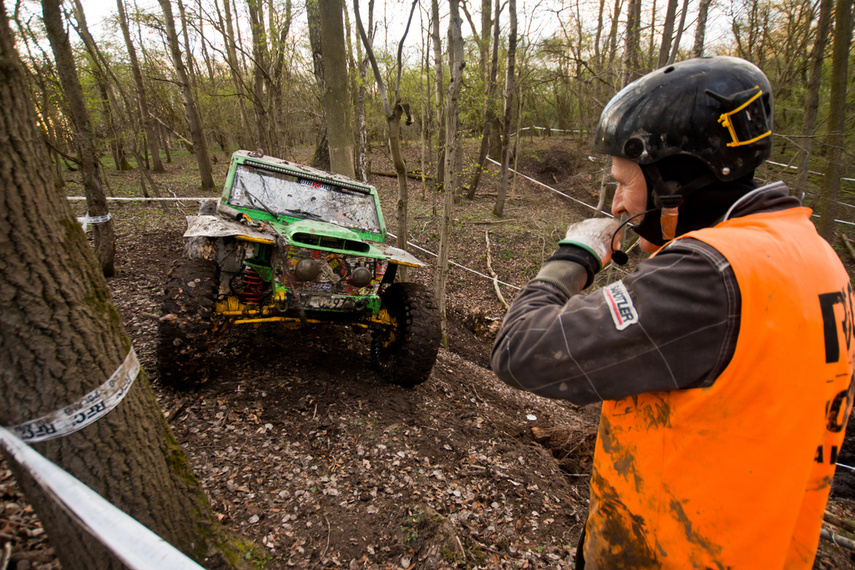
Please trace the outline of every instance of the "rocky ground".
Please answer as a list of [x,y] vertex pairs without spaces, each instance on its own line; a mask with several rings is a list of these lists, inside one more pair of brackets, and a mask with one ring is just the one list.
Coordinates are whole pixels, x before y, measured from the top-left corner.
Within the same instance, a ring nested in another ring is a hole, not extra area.
[[[441,351],[429,381],[410,390],[388,385],[368,369],[368,337],[343,328],[292,331],[264,328],[233,329],[223,339],[213,358],[214,374],[209,384],[194,391],[177,391],[158,382],[155,348],[160,293],[171,262],[180,256],[185,214],[195,212],[195,203],[114,206],[120,275],[108,281],[114,298],[162,408],[189,457],[221,523],[254,541],[246,557],[253,566],[267,568],[570,568],[587,507],[587,487],[599,408],[582,408],[516,391],[500,383],[489,369],[490,332],[505,311],[488,276],[491,266],[503,282],[519,287],[531,277],[569,221],[590,215],[585,207],[534,184],[519,181],[502,220],[489,214],[495,199],[495,175],[489,175],[474,202],[462,201],[455,214],[452,260],[483,275],[455,267],[449,285],[449,347]],[[0,543],[7,545],[8,559],[0,552],[0,569],[59,568],[37,518],[4,465],[0,465]],[[521,162],[527,172],[585,203],[595,203],[599,174],[565,150],[570,145],[534,141]],[[439,234],[434,208],[438,199],[412,181],[411,240],[436,253]],[[855,477],[840,471],[829,510],[852,519]],[[815,568],[855,568],[851,552],[822,540]],[[395,179],[375,175],[390,228],[394,233]],[[165,190],[181,196],[199,196],[198,191],[176,182],[164,182]],[[417,280],[432,283],[433,267],[411,274]],[[389,171],[383,156],[375,157],[375,170]],[[506,299],[513,299],[514,287],[499,286]],[[839,461],[855,465],[847,449]],[[432,264],[433,256],[415,251]],[[114,190],[122,191],[120,174]]]

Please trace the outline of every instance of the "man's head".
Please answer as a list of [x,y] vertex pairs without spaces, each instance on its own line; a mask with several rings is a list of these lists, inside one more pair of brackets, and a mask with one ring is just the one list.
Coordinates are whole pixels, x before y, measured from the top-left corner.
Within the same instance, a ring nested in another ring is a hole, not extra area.
[[[616,214],[636,215],[651,209],[634,230],[657,246],[677,235],[712,224],[737,199],[753,187],[754,170],[767,159],[771,152],[772,96],[768,79],[755,65],[737,58],[716,57],[687,60],[652,72],[624,88],[609,102],[602,114],[597,128],[594,150],[613,156],[613,174],[619,185],[613,208]],[[643,176],[645,196],[629,199],[620,191],[639,187],[638,172]],[[680,215],[675,230],[670,230],[661,215]],[[636,185],[630,186],[619,177],[636,179]],[[634,208],[624,207],[623,203],[633,204]]]

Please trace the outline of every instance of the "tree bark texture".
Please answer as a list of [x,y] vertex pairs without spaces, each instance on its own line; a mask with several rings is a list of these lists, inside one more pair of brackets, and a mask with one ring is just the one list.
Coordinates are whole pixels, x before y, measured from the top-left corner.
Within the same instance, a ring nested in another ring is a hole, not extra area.
[[[81,173],[89,217],[106,216],[109,212],[104,192],[98,160],[93,142],[94,132],[78,75],[69,39],[64,24],[58,0],[45,0],[42,4],[45,26],[57,64],[57,70],[68,105],[75,132],[75,144],[81,157]],[[115,242],[112,221],[94,224],[94,247],[104,275],[112,277],[115,273]]]
[[163,12],[169,48],[181,91],[185,112],[196,157],[201,181],[201,188],[206,191],[211,191],[215,189],[207,141],[204,131],[201,117],[199,114],[192,88],[183,60],[174,21],[170,0],[158,0]]
[[[0,5],[0,183],[0,392],[0,424],[10,427],[66,407],[100,385],[118,368],[131,348],[100,267],[66,201],[56,195],[46,150],[43,144],[5,14],[5,6]],[[52,440],[33,444],[34,448],[175,546],[202,562],[214,540],[222,538],[204,494],[159,409],[142,371],[123,400],[110,413],[80,431]],[[64,569],[121,568],[121,564],[56,506],[31,478],[10,461],[19,484],[39,515]]]
[[693,57],[701,57],[704,55],[706,27],[707,23],[709,6],[710,6],[711,0],[700,0],[699,4],[695,36],[693,50]]
[[443,68],[442,59],[442,47],[439,22],[440,20],[438,0],[431,0],[431,39],[433,48],[434,64],[434,87],[437,110],[436,114],[438,127],[437,139],[439,147],[437,153],[437,161],[435,177],[435,190],[439,192],[443,188],[445,177],[445,130],[446,126],[445,111]]
[[[151,157],[151,171],[156,172],[166,172],[160,156],[160,150],[154,122],[150,112],[144,83],[136,53],[136,49],[131,39],[127,17],[124,6],[124,0],[117,0],[117,6],[120,25],[128,54],[136,91],[140,115],[140,121],[144,128],[146,139]],[[137,167],[142,168],[142,163]]]
[[319,0],[321,32],[324,57],[324,106],[327,119],[327,133],[330,152],[330,163],[332,171],[354,179],[355,175],[353,156],[354,146],[352,132],[353,127],[351,118],[348,85],[347,57],[345,48],[343,18],[343,5],[341,0]]
[[822,77],[822,70],[830,25],[831,15],[834,8],[834,0],[820,0],[816,35],[810,56],[810,68],[806,91],[805,110],[802,125],[802,148],[799,154],[798,172],[794,189],[802,199],[807,189],[813,142],[819,105],[819,100]]
[[837,0],[835,11],[835,28],[832,46],[832,64],[830,85],[828,131],[826,139],[827,151],[826,169],[820,206],[819,233],[830,243],[834,236],[834,226],[837,209],[837,201],[840,188],[841,164],[844,142],[846,110],[847,75],[852,36],[852,0]]
[[[661,68],[667,64],[670,55],[671,45],[672,45],[678,0],[668,0],[665,19],[663,23],[662,36],[657,64],[657,68]],[[636,23],[640,25],[640,21]]]
[[510,152],[510,127],[513,117],[516,63],[517,26],[516,0],[509,0],[508,4],[510,25],[506,71],[505,98],[504,117],[502,123],[502,149],[500,183],[497,194],[497,198],[493,212],[497,217],[502,217],[509,186]]
[[499,31],[500,2],[496,0],[495,20],[493,26],[491,60],[489,72],[485,79],[485,98],[481,140],[478,159],[466,196],[468,200],[473,200],[477,191],[484,168],[489,147],[490,131],[494,120],[495,114],[493,105],[496,87],[496,79],[498,71],[498,53]]
[[447,282],[449,270],[451,220],[453,216],[454,204],[455,157],[457,148],[460,144],[459,121],[458,111],[464,64],[463,54],[462,21],[459,12],[458,0],[449,0],[450,13],[448,35],[449,81],[446,103],[445,175],[444,204],[441,222],[441,234],[436,275],[436,296],[441,317],[442,342],[444,346],[448,346],[447,331]]
[[327,131],[327,122],[323,104],[323,96],[325,89],[323,48],[321,37],[319,0],[306,0],[306,7],[310,42],[312,54],[313,68],[318,87],[320,115],[320,120],[317,130],[316,145],[312,161],[312,166],[325,170],[330,170],[330,158]]

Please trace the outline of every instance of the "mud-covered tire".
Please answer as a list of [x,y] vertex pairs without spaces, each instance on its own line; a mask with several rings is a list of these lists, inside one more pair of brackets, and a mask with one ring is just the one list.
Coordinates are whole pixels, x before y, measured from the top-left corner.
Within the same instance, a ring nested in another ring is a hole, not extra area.
[[174,263],[169,272],[162,300],[162,311],[158,327],[158,345],[157,349],[159,376],[162,382],[181,388],[196,386],[205,382],[208,375],[208,357],[213,342],[215,309],[218,287],[218,267],[215,262],[203,259],[180,259]]
[[394,283],[381,294],[381,308],[387,310],[394,324],[393,328],[374,331],[372,336],[371,355],[371,366],[388,382],[405,387],[413,387],[427,380],[436,360],[441,338],[440,319],[439,311],[430,291],[422,285],[415,283]]

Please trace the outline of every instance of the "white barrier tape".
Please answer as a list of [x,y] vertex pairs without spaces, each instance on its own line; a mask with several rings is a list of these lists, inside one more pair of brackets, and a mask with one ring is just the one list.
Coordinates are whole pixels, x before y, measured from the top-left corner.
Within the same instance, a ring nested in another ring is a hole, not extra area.
[[19,425],[6,428],[26,443],[44,441],[68,435],[84,428],[104,416],[117,406],[127,393],[140,371],[140,364],[135,351],[132,346],[124,361],[106,382],[74,403],[62,409]]
[[[466,266],[457,263],[449,259],[449,264],[455,266],[479,276],[493,281],[493,277],[486,275]],[[408,245],[417,249],[434,257],[438,257],[438,254],[419,246],[412,241],[408,241]],[[500,280],[497,280],[498,283],[517,290],[522,289],[519,287]],[[390,232],[387,232],[390,236],[397,239],[396,235]]]
[[[551,187],[533,178],[527,176],[509,167],[509,171],[523,178],[550,190],[556,193],[582,205],[597,212],[599,211],[596,207],[586,203],[558,190]],[[500,163],[489,157],[486,159],[497,165],[501,166]],[[613,217],[608,211],[602,211],[603,214],[609,217]]]
[[105,215],[90,217],[87,212],[87,216],[77,217],[77,221],[84,224],[98,224],[105,223],[111,220],[111,213],[108,213]]
[[77,217],[78,223],[81,223],[85,232],[89,224],[95,225],[105,223],[111,220],[111,213],[108,213],[105,215],[90,217],[87,212],[87,216]]
[[0,428],[0,442],[4,448],[22,468],[26,469],[43,490],[50,496],[85,530],[109,549],[127,566],[133,570],[202,570],[200,566],[143,525],[111,504],[87,486],[35,451],[5,428]]
[[[142,197],[106,197],[106,201],[194,201],[217,200],[218,196],[208,196],[206,197],[148,197],[150,198]],[[66,198],[70,201],[81,201],[86,200],[86,197],[80,196],[69,196]]]

